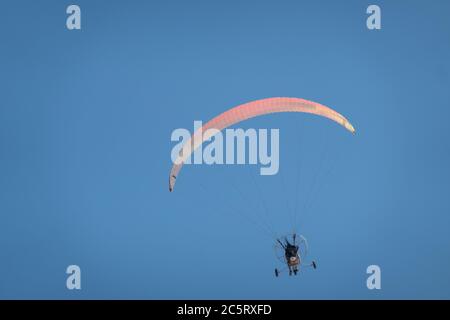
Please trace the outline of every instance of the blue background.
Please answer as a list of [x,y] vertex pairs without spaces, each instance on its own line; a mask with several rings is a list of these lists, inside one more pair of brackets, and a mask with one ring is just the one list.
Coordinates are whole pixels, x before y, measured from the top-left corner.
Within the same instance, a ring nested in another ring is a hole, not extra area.
[[[77,1],[82,11],[82,31],[68,31],[65,26],[67,1],[2,1],[0,17],[0,298],[251,298],[290,299],[321,298],[450,298],[450,180],[449,109],[450,3],[446,1],[375,1],[382,8],[382,30],[370,32],[366,27],[368,1],[193,1]],[[328,120],[306,115],[279,114],[243,122],[242,128],[280,128],[280,174],[270,177],[258,176],[258,166],[187,166],[181,171],[175,191],[169,194],[167,183],[170,167],[171,131],[180,127],[192,129],[193,120],[207,120],[240,103],[273,96],[295,96],[316,101],[334,108],[349,118],[359,132],[355,137]],[[309,257],[318,261],[318,270],[305,270],[297,277],[273,277],[273,269],[280,266],[273,252],[273,241],[247,217],[263,217],[268,210],[267,224],[279,235],[291,232],[290,215],[295,211],[299,222],[297,231],[309,239]],[[66,266],[77,263],[82,269],[82,290],[66,290]],[[382,290],[366,289],[366,268],[373,263],[382,267]]]

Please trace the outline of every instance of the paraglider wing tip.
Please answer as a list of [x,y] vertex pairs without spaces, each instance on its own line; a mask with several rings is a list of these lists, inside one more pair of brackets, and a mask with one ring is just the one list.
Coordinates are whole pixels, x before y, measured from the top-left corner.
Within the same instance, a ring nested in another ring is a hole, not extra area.
[[173,190],[176,178],[176,176],[175,175],[171,175],[169,179],[169,191],[172,192]]
[[352,133],[352,134],[356,134],[356,130],[355,129],[351,123],[347,121],[345,121],[344,125],[346,129]]

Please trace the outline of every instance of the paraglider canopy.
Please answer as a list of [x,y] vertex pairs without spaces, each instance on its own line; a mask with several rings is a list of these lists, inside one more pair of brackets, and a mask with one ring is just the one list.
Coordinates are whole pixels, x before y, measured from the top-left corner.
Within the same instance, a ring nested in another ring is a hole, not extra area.
[[[273,113],[290,112],[308,113],[327,118],[339,124],[352,133],[356,132],[351,123],[342,115],[328,107],[315,102],[299,98],[279,97],[273,97],[254,101],[236,106],[217,116],[205,124],[193,134],[189,140],[184,144],[171,170],[169,178],[169,191],[173,191],[177,177],[184,163],[198,147],[199,147],[216,132],[245,120],[259,116]],[[215,131],[207,129],[216,129]]]

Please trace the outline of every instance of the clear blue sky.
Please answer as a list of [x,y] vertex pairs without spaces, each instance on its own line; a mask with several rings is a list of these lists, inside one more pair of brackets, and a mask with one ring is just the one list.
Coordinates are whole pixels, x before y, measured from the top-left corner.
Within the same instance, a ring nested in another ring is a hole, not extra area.
[[[68,31],[65,27],[67,1],[4,1],[0,8],[0,298],[290,298],[450,298],[450,144],[450,90],[450,28],[449,1],[76,1],[82,9],[82,31]],[[191,128],[194,120],[207,120],[236,104],[272,96],[301,97],[329,105],[348,117],[359,131],[355,137],[327,120],[300,115],[275,115],[246,122],[243,127],[280,128],[281,152],[280,174],[274,177],[257,177],[257,167],[184,167],[174,193],[167,192],[172,130],[181,127]],[[244,218],[245,214],[262,217],[266,206],[271,227],[280,234],[290,231],[290,213],[296,211],[300,223],[298,231],[309,239],[310,257],[316,259],[320,268],[306,271],[296,278],[274,278],[273,269],[279,265],[273,253],[273,240]],[[66,266],[77,263],[82,269],[82,291],[70,291],[65,288]],[[369,31],[366,27],[366,7],[374,2],[382,8],[382,31]],[[372,263],[382,267],[382,290],[369,291],[366,287],[366,267]],[[245,197],[235,191],[238,185]],[[258,188],[250,181],[253,174]]]

